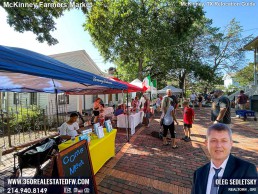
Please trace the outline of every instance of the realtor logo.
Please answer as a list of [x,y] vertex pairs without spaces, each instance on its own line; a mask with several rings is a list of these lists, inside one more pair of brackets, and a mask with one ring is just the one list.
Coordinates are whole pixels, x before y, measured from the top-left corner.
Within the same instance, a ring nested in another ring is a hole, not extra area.
[[64,193],[72,193],[72,189],[68,187],[64,187]]
[[73,188],[73,193],[75,193],[73,194],[78,193],[78,188]]

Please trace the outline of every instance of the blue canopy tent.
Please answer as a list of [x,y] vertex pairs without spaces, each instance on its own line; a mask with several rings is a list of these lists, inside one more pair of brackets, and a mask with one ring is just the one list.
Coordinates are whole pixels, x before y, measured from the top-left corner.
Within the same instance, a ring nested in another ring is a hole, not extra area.
[[[94,74],[74,68],[68,65],[49,57],[35,52],[20,48],[10,47],[0,45],[0,91],[27,92],[46,92],[53,93],[73,91],[88,90],[94,90],[95,92],[99,90],[104,91],[102,90],[117,89],[124,90],[128,88],[128,86]],[[58,119],[58,107],[57,110],[57,121]],[[57,94],[56,96],[56,102],[57,100]]]
[[3,70],[13,72],[26,74],[48,78],[61,80],[74,82],[82,84],[86,86],[95,85],[102,86],[114,89],[127,89],[128,87],[124,84],[119,83],[91,73],[74,68],[52,58],[41,54],[24,49],[4,46],[0,46],[0,70]]

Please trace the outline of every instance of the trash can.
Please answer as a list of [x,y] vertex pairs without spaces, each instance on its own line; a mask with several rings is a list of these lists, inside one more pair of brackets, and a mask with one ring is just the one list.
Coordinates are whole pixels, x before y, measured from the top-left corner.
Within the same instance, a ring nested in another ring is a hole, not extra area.
[[258,95],[252,95],[254,96],[250,97],[250,109],[253,111],[258,112]]

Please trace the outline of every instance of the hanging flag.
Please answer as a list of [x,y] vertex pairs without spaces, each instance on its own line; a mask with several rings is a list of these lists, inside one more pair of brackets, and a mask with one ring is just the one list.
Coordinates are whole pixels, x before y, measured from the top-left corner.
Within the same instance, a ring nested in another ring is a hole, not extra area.
[[156,79],[152,81],[152,83],[153,87],[157,88],[157,80]]
[[147,90],[150,89],[151,79],[149,74],[147,77],[145,77],[142,83],[142,85],[145,92]]
[[157,80],[153,80],[151,84],[151,94],[153,95],[157,95]]

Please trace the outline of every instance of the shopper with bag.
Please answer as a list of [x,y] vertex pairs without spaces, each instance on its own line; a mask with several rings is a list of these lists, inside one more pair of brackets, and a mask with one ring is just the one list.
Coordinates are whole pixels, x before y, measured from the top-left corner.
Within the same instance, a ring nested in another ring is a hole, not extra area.
[[174,108],[170,103],[170,98],[167,96],[163,98],[162,105],[162,114],[161,118],[164,130],[163,131],[163,145],[166,146],[170,144],[167,141],[167,134],[169,129],[171,135],[171,139],[172,147],[174,149],[178,148],[175,141],[175,132],[174,134],[175,127],[174,122],[176,122],[178,126],[178,123],[175,117],[174,110],[173,112]]

